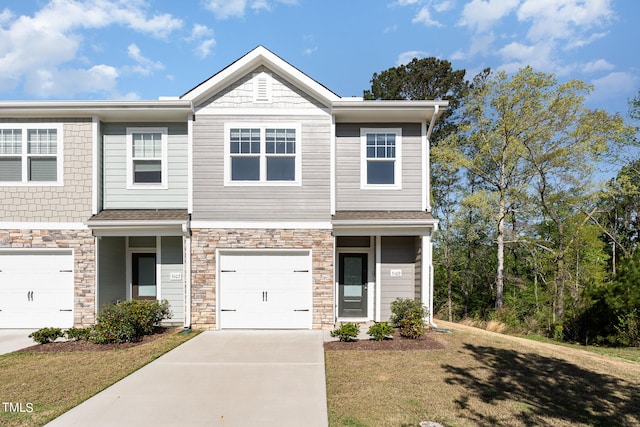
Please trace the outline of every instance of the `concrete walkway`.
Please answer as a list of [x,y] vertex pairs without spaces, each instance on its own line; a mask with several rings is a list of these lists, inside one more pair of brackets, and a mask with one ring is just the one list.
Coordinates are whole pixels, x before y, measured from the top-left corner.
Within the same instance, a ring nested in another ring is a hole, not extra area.
[[322,331],[213,331],[204,332],[54,420],[47,426],[179,426],[259,426],[263,427],[274,426],[327,426],[326,390]]
[[0,329],[0,355],[20,350],[37,344],[33,339],[28,337],[30,333],[34,332],[37,329]]

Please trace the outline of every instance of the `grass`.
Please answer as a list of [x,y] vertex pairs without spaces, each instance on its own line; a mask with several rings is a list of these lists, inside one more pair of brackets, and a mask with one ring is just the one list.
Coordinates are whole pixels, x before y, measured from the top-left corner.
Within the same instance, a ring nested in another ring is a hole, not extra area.
[[578,344],[572,344],[555,341],[549,338],[538,335],[526,335],[522,337],[531,340],[555,344],[577,349],[585,350],[593,353],[615,357],[635,362],[640,362],[640,348],[636,347],[635,348],[615,347],[585,346]]
[[447,344],[446,350],[420,351],[327,351],[325,355],[329,419],[331,426],[417,426],[420,421],[435,421],[447,426],[519,426],[640,425],[640,364],[582,350],[500,335],[471,328],[448,324],[455,332],[437,336]]
[[[95,352],[20,352],[0,356],[0,425],[7,427],[22,426],[41,426],[123,378],[172,349],[195,336],[197,332],[187,334],[168,334],[150,342],[126,349],[119,349]],[[5,410],[2,402],[19,404],[23,412],[10,412],[8,406]]]

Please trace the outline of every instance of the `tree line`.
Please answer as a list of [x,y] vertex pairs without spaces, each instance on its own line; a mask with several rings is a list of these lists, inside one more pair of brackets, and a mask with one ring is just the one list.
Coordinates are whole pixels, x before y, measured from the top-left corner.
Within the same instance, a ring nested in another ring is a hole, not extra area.
[[586,344],[640,346],[640,253],[638,249],[640,211],[640,164],[637,123],[640,119],[640,93],[629,102],[629,117],[586,106],[586,99],[594,87],[576,79],[560,83],[556,76],[526,67],[513,74],[486,69],[468,81],[465,70],[454,70],[448,61],[429,57],[373,74],[370,90],[363,92],[366,99],[424,99],[449,100],[449,107],[434,130],[431,146],[433,206],[440,225],[434,241],[435,309],[438,315],[452,321],[468,318],[501,321],[516,331],[544,334],[552,338]]

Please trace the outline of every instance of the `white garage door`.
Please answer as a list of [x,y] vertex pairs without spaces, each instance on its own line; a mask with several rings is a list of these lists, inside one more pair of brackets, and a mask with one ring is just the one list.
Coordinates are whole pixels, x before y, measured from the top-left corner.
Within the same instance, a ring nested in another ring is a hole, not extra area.
[[220,255],[219,308],[220,328],[283,329],[312,329],[312,298],[311,257],[309,251],[273,252],[258,252],[226,253]]
[[0,328],[30,328],[53,327],[67,328],[73,326],[73,255],[71,251],[58,251],[52,252],[27,250],[0,251]]

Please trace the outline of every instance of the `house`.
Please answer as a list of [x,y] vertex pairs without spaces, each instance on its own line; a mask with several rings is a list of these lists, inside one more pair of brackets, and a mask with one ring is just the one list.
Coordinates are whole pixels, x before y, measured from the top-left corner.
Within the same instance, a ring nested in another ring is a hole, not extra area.
[[388,320],[391,301],[398,297],[418,299],[432,309],[433,283],[431,238],[438,224],[431,214],[430,193],[429,138],[436,120],[447,106],[447,101],[373,101],[340,97],[261,45],[181,96],[150,101],[78,101],[0,102],[0,328],[68,327],[92,324],[102,306],[129,299],[168,299],[174,314],[172,321],[194,328],[280,328],[329,329],[340,321]]

